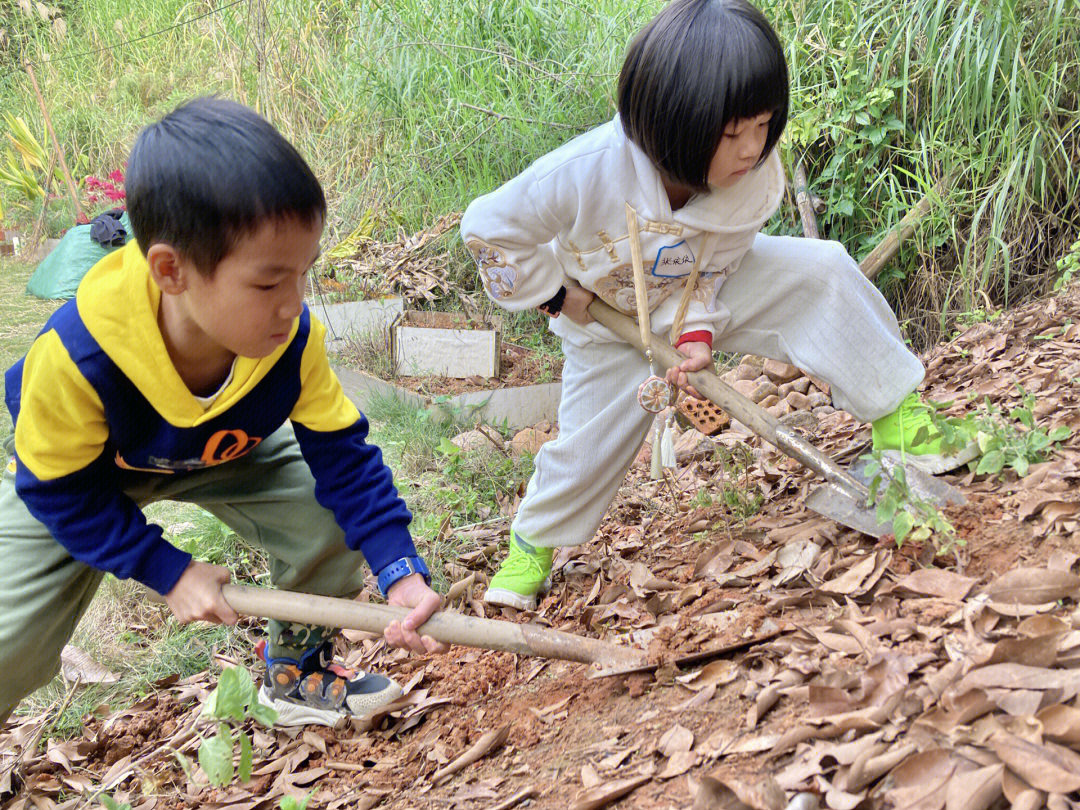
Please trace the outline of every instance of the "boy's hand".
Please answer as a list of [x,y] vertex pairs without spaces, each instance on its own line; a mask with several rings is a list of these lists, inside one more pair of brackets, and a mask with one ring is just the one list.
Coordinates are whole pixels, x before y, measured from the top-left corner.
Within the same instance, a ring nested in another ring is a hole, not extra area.
[[692,397],[702,399],[701,395],[692,386],[688,385],[687,373],[701,370],[712,366],[712,349],[709,344],[702,342],[686,342],[679,346],[677,350],[687,357],[679,366],[668,369],[666,376],[668,383],[684,390]]
[[411,612],[400,622],[391,622],[384,632],[384,638],[388,644],[422,654],[427,653],[445,653],[450,649],[448,645],[437,641],[429,636],[419,636],[415,630],[425,623],[441,606],[441,597],[426,584],[421,574],[410,574],[392,585],[387,594],[388,604],[412,608]]
[[182,623],[186,623],[199,620],[229,625],[236,625],[240,616],[227,604],[222,594],[221,586],[229,582],[232,576],[227,568],[198,561],[192,560],[172,590],[164,596],[165,601],[178,621]]

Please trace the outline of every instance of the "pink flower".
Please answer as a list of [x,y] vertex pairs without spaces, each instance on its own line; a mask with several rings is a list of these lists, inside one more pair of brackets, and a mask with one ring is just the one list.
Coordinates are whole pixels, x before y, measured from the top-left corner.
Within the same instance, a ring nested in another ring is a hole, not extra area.
[[110,172],[107,178],[115,184],[123,184],[124,180],[124,174],[119,168]]
[[116,201],[125,199],[125,192],[114,188],[105,188],[104,193],[109,200]]

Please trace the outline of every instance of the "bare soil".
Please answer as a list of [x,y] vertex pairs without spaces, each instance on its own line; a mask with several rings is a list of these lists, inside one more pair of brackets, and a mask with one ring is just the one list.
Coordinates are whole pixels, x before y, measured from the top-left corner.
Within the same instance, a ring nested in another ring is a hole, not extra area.
[[496,377],[473,376],[459,379],[439,376],[395,376],[392,382],[409,390],[426,395],[454,395],[468,392],[525,386],[546,382],[555,382],[561,379],[562,358],[541,353],[523,346],[500,341],[500,375]]
[[[256,732],[255,778],[220,791],[178,768],[172,746],[192,756],[197,742],[189,734],[216,673],[166,685],[141,705],[106,718],[88,718],[83,738],[23,752],[39,717],[10,720],[0,739],[6,762],[25,753],[7,801],[10,808],[87,806],[79,792],[105,787],[137,808],[270,808],[283,796],[313,793],[310,808],[643,808],[746,808],[783,810],[802,792],[828,808],[1003,808],[1027,789],[1031,807],[1080,808],[1080,488],[1080,405],[1080,289],[1073,290],[978,326],[928,354],[924,393],[966,412],[984,397],[1007,412],[1021,401],[1018,385],[1035,394],[1038,425],[1074,427],[1073,436],[1024,478],[960,473],[944,477],[967,496],[967,504],[946,510],[964,545],[937,559],[930,543],[882,541],[839,526],[805,509],[811,476],[761,442],[721,433],[715,443],[743,442],[753,452],[747,470],[728,470],[715,452],[691,451],[665,481],[650,481],[644,453],[632,469],[593,542],[556,553],[553,588],[534,613],[496,612],[480,603],[485,579],[499,564],[505,539],[496,529],[471,531],[472,548],[449,566],[460,578],[475,577],[448,609],[543,625],[641,648],[659,665],[653,672],[594,679],[585,665],[456,647],[443,657],[417,658],[357,636],[340,650],[348,662],[388,672],[409,690],[398,706],[348,728]],[[868,428],[839,412],[821,419],[816,444],[838,459],[850,462],[869,442]],[[764,495],[764,506],[746,521],[730,511],[720,495],[734,479]],[[490,732],[507,733],[475,762],[442,780],[434,775]],[[712,661],[681,670],[673,658],[756,637],[769,638]]]

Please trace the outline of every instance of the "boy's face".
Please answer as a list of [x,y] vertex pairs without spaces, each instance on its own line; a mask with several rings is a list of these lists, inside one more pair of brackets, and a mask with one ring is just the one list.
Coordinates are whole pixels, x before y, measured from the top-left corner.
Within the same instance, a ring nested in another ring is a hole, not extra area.
[[189,339],[193,337],[207,349],[223,349],[234,355],[257,358],[269,355],[288,340],[295,319],[301,313],[308,272],[319,254],[319,244],[323,227],[321,219],[309,226],[296,218],[267,220],[250,233],[241,237],[233,248],[218,264],[212,278],[196,272],[188,272],[183,307]]
[[758,163],[767,140],[772,113],[766,112],[751,118],[737,119],[728,123],[724,130],[709,167],[708,181],[711,186],[722,188],[733,185]]

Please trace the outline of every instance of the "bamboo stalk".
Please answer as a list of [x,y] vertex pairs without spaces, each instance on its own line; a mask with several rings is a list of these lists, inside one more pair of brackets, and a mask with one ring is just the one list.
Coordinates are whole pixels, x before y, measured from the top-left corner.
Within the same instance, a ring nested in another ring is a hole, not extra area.
[[[604,666],[631,666],[642,663],[644,655],[641,651],[540,626],[480,618],[447,612],[437,612],[417,632],[445,643],[489,649]],[[245,615],[338,628],[347,628],[381,634],[391,622],[403,620],[410,611],[406,608],[250,586],[227,584],[222,587],[223,596],[234,610]]]
[[25,66],[46,124],[47,130],[60,163],[67,187],[73,201],[78,218],[80,222],[86,219],[78,198],[78,194],[59,141],[56,136],[47,108],[45,101],[41,92],[31,63],[27,61]]
[[860,268],[865,276],[872,280],[878,275],[885,265],[895,254],[901,245],[912,233],[917,225],[929,212],[934,200],[940,197],[950,184],[952,175],[950,174],[937,182],[926,195],[915,204],[895,227],[886,234],[883,238],[860,263]]
[[797,164],[794,171],[795,198],[802,224],[804,234],[807,238],[818,239],[820,235],[812,202],[809,195],[807,176],[801,159]]

